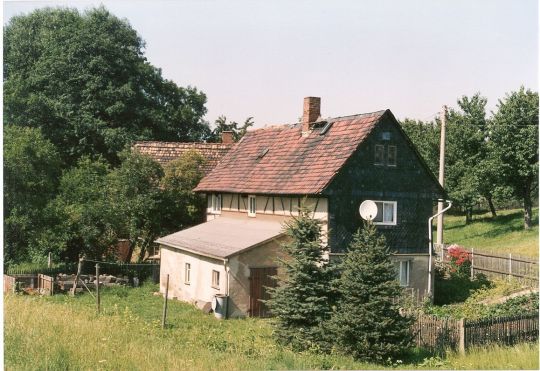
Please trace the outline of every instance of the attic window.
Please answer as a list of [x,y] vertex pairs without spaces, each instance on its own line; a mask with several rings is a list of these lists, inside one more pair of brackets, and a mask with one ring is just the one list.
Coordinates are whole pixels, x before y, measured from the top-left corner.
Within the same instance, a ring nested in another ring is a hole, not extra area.
[[374,164],[377,165],[384,165],[384,145],[375,145]]
[[269,152],[269,148],[264,148],[261,152],[257,157],[257,159],[261,159],[262,158]]
[[387,141],[391,140],[391,133],[389,132],[382,132],[381,137],[382,140]]

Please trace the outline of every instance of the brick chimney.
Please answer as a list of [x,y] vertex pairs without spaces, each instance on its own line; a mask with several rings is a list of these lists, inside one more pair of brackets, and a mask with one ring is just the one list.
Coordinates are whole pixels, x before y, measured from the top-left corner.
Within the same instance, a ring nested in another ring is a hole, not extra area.
[[321,97],[305,97],[304,100],[303,112],[302,125],[302,135],[304,136],[309,133],[309,124],[317,121],[320,116],[320,109]]
[[233,137],[233,132],[231,131],[222,131],[221,136],[221,140],[222,144],[231,144],[234,142]]

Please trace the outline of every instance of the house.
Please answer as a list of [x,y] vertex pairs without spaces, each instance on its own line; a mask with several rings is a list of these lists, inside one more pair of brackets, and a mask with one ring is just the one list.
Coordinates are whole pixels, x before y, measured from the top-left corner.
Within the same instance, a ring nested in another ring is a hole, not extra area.
[[362,224],[358,206],[365,200],[373,200],[378,208],[373,222],[385,237],[393,255],[397,277],[402,285],[421,297],[425,295],[428,281],[428,218],[432,215],[434,202],[445,193],[390,111],[384,110],[371,113],[324,119],[320,119],[320,98],[309,97],[304,100],[302,123],[270,127],[249,131],[222,159],[220,163],[199,183],[195,191],[208,195],[207,222],[156,240],[161,246],[161,291],[164,292],[164,277],[169,274],[169,295],[204,307],[217,294],[228,296],[228,316],[268,316],[268,310],[260,300],[267,297],[265,287],[275,285],[271,277],[281,273],[275,258],[286,258],[279,246],[284,240],[283,222],[295,215],[302,200],[322,224],[325,242],[330,246],[330,260],[343,256],[353,235]]
[[139,141],[134,143],[133,149],[152,158],[162,166],[173,160],[178,158],[185,153],[189,151],[196,151],[202,155],[206,161],[203,167],[203,171],[205,175],[209,174],[217,164],[227,153],[234,145],[233,138],[233,133],[229,131],[223,131],[221,138],[221,143],[187,142],[173,142],[151,141]]

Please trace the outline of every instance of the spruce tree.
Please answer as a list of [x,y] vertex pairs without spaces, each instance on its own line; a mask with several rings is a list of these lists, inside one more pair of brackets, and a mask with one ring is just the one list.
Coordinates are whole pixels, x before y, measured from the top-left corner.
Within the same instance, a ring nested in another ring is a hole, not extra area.
[[326,250],[321,241],[321,226],[319,221],[310,217],[310,211],[302,206],[298,216],[286,224],[286,231],[291,240],[282,246],[290,258],[280,261],[286,275],[282,278],[277,277],[278,283],[277,288],[269,288],[271,296],[267,303],[276,319],[275,323],[274,334],[278,342],[285,345],[289,345],[296,350],[321,348],[323,337],[322,323],[330,318],[332,292],[330,287],[331,283],[332,271],[323,255]]
[[342,352],[353,356],[357,359],[367,361],[383,362],[389,359],[394,359],[408,349],[411,340],[410,327],[412,319],[401,315],[395,299],[401,294],[401,288],[396,280],[396,275],[394,266],[390,259],[390,254],[383,236],[378,234],[372,223],[366,223],[355,235],[347,254],[340,266],[341,274],[337,284],[337,288],[341,298],[328,324],[328,328],[336,343],[336,347]]

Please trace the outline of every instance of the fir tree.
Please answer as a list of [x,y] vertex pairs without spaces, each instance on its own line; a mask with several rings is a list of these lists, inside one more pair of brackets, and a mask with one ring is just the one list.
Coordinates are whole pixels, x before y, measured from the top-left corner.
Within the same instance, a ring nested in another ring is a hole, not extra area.
[[338,349],[344,353],[352,355],[357,359],[368,361],[383,362],[389,359],[393,359],[408,349],[411,339],[409,327],[413,319],[400,315],[399,308],[395,300],[401,293],[401,288],[396,280],[395,268],[390,259],[390,255],[384,237],[378,234],[372,223],[366,223],[355,235],[348,252],[341,265],[341,274],[337,286],[341,299],[328,325],[330,335],[334,337]]
[[294,350],[302,350],[321,347],[324,336],[322,326],[323,322],[329,320],[331,312],[331,298],[332,294],[331,285],[332,271],[328,265],[328,261],[324,259],[323,254],[326,250],[321,241],[321,226],[319,221],[310,217],[308,209],[301,207],[298,217],[286,224],[286,232],[291,238],[290,242],[282,246],[291,259],[279,260],[285,271],[285,278],[277,277],[278,283],[277,288],[269,288],[272,298],[266,302],[276,317],[274,333],[277,340],[282,344],[290,345]]

